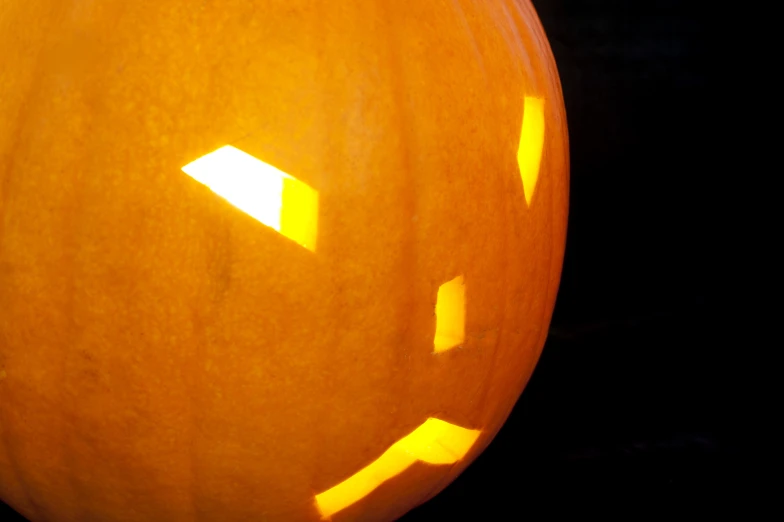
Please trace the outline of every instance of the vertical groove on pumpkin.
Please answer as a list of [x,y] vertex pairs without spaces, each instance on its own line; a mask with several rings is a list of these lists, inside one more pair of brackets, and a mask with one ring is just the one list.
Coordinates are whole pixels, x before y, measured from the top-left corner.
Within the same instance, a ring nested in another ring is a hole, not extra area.
[[[211,335],[210,327],[219,307],[224,304],[231,280],[230,250],[231,246],[231,231],[224,219],[210,219],[201,214],[202,235],[200,239],[204,242],[205,259],[200,261],[205,267],[203,290],[201,304],[192,307],[190,312],[192,327],[192,345],[188,347],[191,354],[184,362],[189,365],[189,371],[184,372],[181,381],[187,404],[186,411],[187,426],[183,431],[182,458],[186,468],[185,473],[184,504],[191,512],[185,517],[192,522],[199,522],[206,519],[200,499],[211,498],[202,483],[202,461],[199,450],[205,445],[202,427],[206,402],[203,384],[211,379],[204,368],[209,358],[208,352]],[[210,19],[214,14],[214,6],[204,4],[198,9],[194,9],[189,13],[193,18],[191,24],[195,39],[205,44],[196,46],[194,59],[198,59],[201,63],[209,63],[214,67],[215,54],[210,52],[211,34],[216,31]],[[205,86],[205,98],[209,100],[220,99],[217,90],[217,83],[210,75]]]
[[[7,209],[7,199],[10,192],[8,188],[12,168],[24,126],[24,122],[30,120],[25,116],[29,109],[30,101],[38,90],[40,82],[40,74],[34,74],[35,79],[27,94],[17,117],[17,126],[11,134],[14,138],[9,148],[11,152],[6,160],[1,162],[4,166],[0,173],[4,174],[0,178],[0,227],[5,223],[3,209]],[[8,433],[4,427],[10,425],[6,411],[9,407],[10,401],[3,401],[0,407],[0,441],[7,458],[5,459],[9,464],[11,473],[18,489],[22,491],[27,502],[19,509],[38,513],[38,518],[43,519],[40,514],[40,508],[31,496],[27,482],[23,477],[21,468],[12,447]],[[3,303],[0,293],[0,304],[4,308],[9,305]],[[3,252],[3,245],[0,241],[0,257]],[[0,228],[0,239],[5,236]],[[35,64],[40,61],[33,58]],[[10,386],[7,382],[4,386]]]
[[[9,185],[15,159],[30,154],[38,155],[38,151],[26,150],[30,148],[23,138],[31,138],[26,131],[30,121],[34,121],[33,115],[42,110],[41,99],[47,94],[44,89],[47,83],[46,66],[51,59],[52,51],[56,45],[55,37],[60,36],[60,23],[68,6],[60,2],[55,5],[32,2],[15,3],[31,10],[39,9],[39,12],[30,12],[29,23],[19,23],[21,15],[17,15],[17,25],[24,28],[24,34],[28,36],[32,46],[25,49],[25,60],[31,64],[30,83],[19,93],[22,100],[19,109],[14,117],[10,119],[15,125],[14,131],[6,134],[12,136],[7,158],[0,157],[0,173],[0,209],[6,209],[10,193]],[[11,472],[27,502],[19,508],[32,514],[33,519],[43,521],[48,520],[45,508],[34,498],[37,491],[31,492],[31,481],[25,475],[14,451],[8,434],[4,428],[0,433],[3,448],[7,454]],[[7,421],[6,408],[0,407],[0,415],[4,425],[11,426]],[[9,31],[11,37],[19,35],[18,31]],[[5,222],[2,212],[0,214],[0,223]],[[2,255],[2,245],[0,245],[0,255]],[[4,237],[4,233],[0,233],[0,238]],[[53,29],[54,23],[59,26]]]
[[[497,20],[499,17],[494,9],[489,10],[491,16],[496,17],[496,23],[500,26],[500,30],[508,44],[511,55],[515,58],[513,62],[519,73],[526,79],[526,72],[530,72],[533,68],[527,51],[523,34],[518,28],[514,15],[508,10],[506,0],[498,2],[499,9],[503,11],[504,16],[501,21]],[[521,8],[517,7],[518,11]]]
[[[389,31],[382,40],[388,43],[394,72],[395,84],[395,96],[397,112],[401,121],[399,128],[409,131],[415,128],[417,115],[407,101],[410,87],[415,84],[411,77],[410,68],[405,66],[405,62],[400,50],[403,48],[401,35],[395,30],[402,26],[398,21],[398,17],[405,17],[408,13],[396,11],[390,14],[388,10],[386,18],[392,21],[388,25]],[[416,179],[412,171],[415,165],[412,156],[411,147],[407,140],[403,140],[406,167],[405,171],[408,177],[407,185],[413,189],[405,193],[405,203],[408,216],[415,217],[417,203],[415,198],[419,191],[416,185]],[[471,38],[472,51],[484,69],[484,64],[471,32],[464,14],[458,5],[460,19],[464,28]],[[448,476],[448,471],[446,477],[436,481],[433,487],[422,492],[416,499],[412,499],[411,506],[416,506],[431,496],[432,492],[440,489],[440,485]],[[407,372],[406,387],[409,391],[412,387],[412,379],[424,377],[414,372]],[[418,237],[413,220],[409,218],[406,222],[410,228],[406,236],[414,238]],[[411,252],[407,252],[412,259],[412,267],[416,268],[416,249],[421,246],[417,242]],[[414,347],[418,344],[416,339],[409,330],[409,339],[408,346]],[[401,392],[401,396],[411,396],[406,392]],[[414,274],[415,270],[407,270],[407,273]],[[428,350],[428,357],[432,349],[432,344]],[[428,408],[427,416],[431,416]],[[424,412],[420,407],[417,411]]]
[[[41,509],[35,501],[29,491],[27,481],[23,478],[21,469],[12,449],[8,434],[5,429],[0,429],[0,437],[3,449],[7,456],[7,460],[10,465],[10,470],[17,484],[18,489],[22,491],[27,502],[25,505],[17,507],[23,511],[30,511],[36,513],[39,520],[44,520],[41,514]],[[3,426],[10,426],[7,420],[4,407],[0,407],[0,420]],[[8,401],[3,403],[7,405]]]
[[[399,397],[409,397],[414,375],[408,368],[412,367],[408,363],[415,355],[407,353],[417,345],[416,333],[413,329],[410,311],[416,309],[416,292],[412,289],[418,284],[417,277],[418,248],[417,235],[413,219],[417,212],[417,180],[413,172],[414,165],[410,143],[405,134],[399,137],[402,170],[405,177],[404,190],[399,194],[406,231],[400,236],[404,238],[401,247],[400,261],[402,273],[414,276],[408,282],[402,303],[397,303],[397,323],[405,326],[405,332],[400,336],[404,349],[396,350],[397,356],[396,366],[405,369],[397,375],[405,375],[405,379],[400,379],[395,395]],[[395,31],[398,26],[396,13],[389,12],[394,9],[384,2],[379,2],[380,8],[383,12],[382,19],[387,20],[384,36],[376,40],[385,44],[387,56],[391,63],[390,74],[392,102],[397,109],[394,113],[397,117],[394,128],[399,129],[400,134],[407,133],[416,125],[416,116],[408,102],[409,80],[406,74],[407,68],[400,51],[399,38]],[[392,426],[406,425],[400,419],[405,410],[398,406]]]
[[[393,350],[393,363],[388,366],[387,386],[391,389],[390,394],[395,397],[411,397],[412,382],[415,377],[414,372],[410,371],[412,361],[420,355],[412,352],[417,343],[415,324],[410,311],[416,309],[416,293],[414,289],[418,283],[418,246],[414,217],[417,212],[417,179],[413,171],[415,167],[408,133],[416,126],[416,116],[409,103],[409,81],[405,73],[407,69],[404,59],[401,55],[395,32],[399,26],[398,19],[400,6],[394,3],[382,2],[373,2],[379,12],[377,19],[382,21],[377,28],[378,33],[373,40],[382,61],[388,61],[390,65],[379,69],[385,72],[384,79],[386,87],[382,94],[389,99],[389,104],[395,108],[388,117],[389,129],[396,129],[391,137],[394,141],[396,162],[400,168],[400,180],[394,186],[394,199],[400,203],[395,206],[396,219],[404,229],[397,232],[401,240],[394,262],[396,266],[390,268],[399,276],[405,287],[396,289],[394,301],[387,304],[400,331],[395,332],[395,336],[400,344],[399,348]],[[395,404],[387,422],[396,434],[400,428],[414,429],[407,420],[410,410],[408,404]]]
[[[503,339],[503,335],[497,335],[492,352],[488,355],[489,363],[489,369],[485,376],[477,396],[476,401],[479,406],[477,409],[481,411],[487,411],[487,396],[494,377],[498,351]],[[503,285],[503,292],[504,295],[501,302],[502,311],[500,316],[502,322],[506,312],[506,295],[508,291],[507,285]],[[491,6],[485,6],[484,16],[491,16],[495,11],[498,6],[494,4]],[[504,199],[503,204],[503,217],[504,223],[508,218],[508,199]],[[506,270],[505,268],[508,263],[506,256],[502,256],[502,261],[505,267],[497,272],[505,277]],[[508,249],[506,234],[501,234],[504,252]],[[485,77],[486,84],[491,84],[493,79]],[[509,54],[511,58],[517,58],[516,53],[510,52]],[[501,25],[496,18],[494,20],[495,26]],[[477,426],[486,432],[486,426]],[[507,187],[507,181],[504,177],[504,187]],[[513,65],[517,64],[518,60],[512,60]],[[503,27],[499,27],[499,31],[503,34]],[[510,227],[504,227],[506,231]],[[460,0],[454,0],[455,3]]]
[[[317,58],[317,62],[322,65],[325,61],[324,50],[326,46],[321,43],[327,41],[327,21],[326,10],[330,6],[325,4],[324,0],[310,2],[310,6],[314,12],[313,16],[304,18],[310,22],[309,29],[305,33],[310,37],[307,41],[303,41],[303,45],[307,45],[308,49]],[[315,501],[315,495],[320,492],[321,484],[314,484],[314,477],[322,477],[326,474],[322,459],[318,459],[312,454],[307,456],[313,459],[311,471],[308,480],[307,488],[310,493],[310,498],[306,499],[310,510],[318,515],[318,510]],[[330,103],[326,96],[326,88],[315,89],[318,107],[314,114],[314,119],[319,118],[313,125],[329,128],[330,123],[324,115],[329,114]],[[313,430],[314,437],[313,450],[316,454],[328,452],[324,430]],[[325,150],[329,143],[327,139],[322,138],[323,143],[313,143],[314,149],[313,153],[323,159],[327,155]],[[323,426],[329,412],[325,409],[318,409],[313,420],[314,426]],[[324,73],[324,66],[320,65],[317,69],[319,75],[313,79],[315,84],[326,83],[320,75]],[[322,171],[321,175],[325,185],[329,184],[328,179]],[[319,166],[323,169],[327,167],[322,159]],[[328,205],[325,201],[320,208],[324,209]],[[322,237],[318,237],[317,241],[322,242]]]
[[[49,34],[49,24],[41,22],[45,15],[36,18],[35,23],[24,24],[27,28],[26,33],[29,38],[25,59],[31,66],[27,88],[21,87],[19,96],[22,100],[16,114],[5,119],[14,127],[6,133],[11,137],[7,149],[7,157],[0,156],[0,209],[7,208],[7,203],[9,191],[8,187],[11,170],[17,155],[21,138],[26,125],[30,120],[30,114],[35,106],[31,108],[32,101],[38,94],[41,87],[42,70],[44,70],[41,55],[46,45],[46,39],[38,36],[42,33]],[[33,2],[21,2],[12,5],[12,7],[22,6],[32,8],[40,7],[40,4]],[[5,100],[11,102],[12,98],[6,90],[4,96]],[[14,71],[17,81],[22,75],[18,69]],[[7,90],[10,82],[1,82]],[[38,33],[34,32],[35,27],[39,29]],[[13,67],[9,66],[7,70],[11,71]],[[14,35],[12,31],[7,35]],[[8,13],[9,19],[13,16]],[[0,235],[0,239],[4,236]]]
[[[79,346],[78,319],[75,314],[80,309],[77,294],[79,288],[75,283],[75,278],[79,276],[75,258],[79,249],[79,238],[84,222],[83,212],[85,205],[83,199],[90,199],[84,197],[84,185],[76,183],[72,209],[62,226],[62,236],[63,262],[60,268],[65,275],[63,279],[65,308],[67,315],[64,336],[65,345],[71,349],[60,350],[61,357],[56,367],[60,372],[58,378],[60,397],[60,404],[69,404],[67,389],[71,387],[78,390],[81,375],[67,370],[75,368],[74,355]],[[79,435],[67,429],[61,418],[59,438],[62,457],[67,469],[79,469],[78,459],[74,456],[73,439]],[[66,478],[72,496],[78,500],[75,504],[79,519],[86,519],[84,509],[84,495],[74,474],[66,472]],[[77,393],[76,398],[80,398]]]
[[[502,220],[506,233],[500,235],[503,245],[502,265],[498,273],[507,280],[499,297],[501,302],[501,310],[499,319],[502,331],[509,331],[504,327],[508,316],[509,301],[515,293],[510,292],[509,281],[515,281],[514,277],[507,274],[517,269],[510,261],[510,238],[521,225],[517,217],[517,198],[513,197],[503,198],[503,215]],[[498,7],[506,16],[498,20],[497,11],[486,6],[485,15],[494,18],[494,24],[502,35],[508,47],[510,60],[521,78],[522,87],[520,93],[525,87],[526,71],[530,70],[531,65],[516,26],[506,7],[506,0],[498,2]],[[490,388],[498,377],[499,354],[502,349],[502,345],[509,342],[502,333],[496,337],[490,357],[490,367],[483,384],[480,402],[482,411],[492,411],[492,407],[487,407],[487,399]],[[508,193],[512,195],[518,192],[514,189],[519,185],[518,177],[505,177],[503,186],[508,188]],[[489,438],[484,438],[480,452],[490,442]],[[522,98],[514,93],[508,93],[511,99]],[[484,425],[484,418],[482,430],[493,429]]]
[[[562,142],[566,148],[568,145],[564,123],[559,121],[559,108],[564,106],[560,89],[560,81],[553,82],[541,81],[540,84],[547,86],[547,91],[542,93],[545,98],[545,121],[557,121],[561,124],[557,126],[549,126],[547,133],[554,136],[556,129],[561,132],[561,141],[550,139],[546,133],[540,168],[541,176],[551,170],[551,162],[562,154],[554,155],[550,153],[554,144]],[[535,53],[536,69],[546,76],[554,76],[558,80],[556,68],[550,65],[556,63],[537,13],[530,3],[525,2],[524,6],[517,5],[518,20],[528,25],[527,36],[536,43],[533,47],[540,49],[540,53]],[[554,198],[559,188],[551,186],[549,191],[550,197],[538,203],[540,208],[530,210],[549,215],[550,219],[542,220],[548,230],[546,235],[550,248],[545,250],[548,257],[546,282],[553,281],[553,267],[557,264],[559,273],[563,255],[558,253],[562,247],[553,239],[553,230],[561,210],[554,208]],[[529,361],[530,369],[534,368],[539,358],[549,331],[544,329],[540,332],[538,341],[533,345],[538,352]],[[545,288],[544,303],[549,303],[557,290],[560,277],[556,276],[555,285],[547,284]],[[536,324],[549,325],[553,310],[545,305],[542,309],[542,316]],[[561,176],[550,176],[539,181],[547,183],[557,183]]]
[[[185,388],[185,395],[188,399],[187,413],[188,417],[188,424],[186,433],[191,435],[183,446],[187,468],[187,496],[192,515],[188,518],[194,522],[200,521],[197,498],[199,493],[198,488],[197,459],[194,440],[200,432],[196,418],[195,398],[196,388],[193,383],[193,376],[185,375],[183,381]],[[195,311],[193,315],[194,329],[194,351],[202,356],[196,356],[196,360],[203,360],[203,350],[201,346],[205,334],[202,322]]]
[[[512,54],[515,63],[519,65],[522,78],[519,98],[522,103],[522,93],[533,93],[545,97],[539,86],[547,83],[541,81],[539,77],[545,71],[541,62],[534,56],[533,61],[524,50],[531,46],[522,39],[521,34],[516,25],[514,18],[506,9],[507,5],[502,3],[501,7],[508,16],[502,20],[511,23],[513,34],[521,40],[515,46],[520,52]],[[487,398],[491,387],[498,384],[499,379],[509,379],[509,377],[503,377],[500,373],[503,369],[503,357],[498,356],[502,343],[508,344],[516,340],[516,337],[508,335],[497,340],[492,361],[492,368],[483,388],[482,403],[487,411]],[[522,212],[527,213],[531,212],[550,213],[551,196],[547,201],[538,201],[535,205],[539,206],[538,210],[527,208],[523,198],[522,208],[515,210],[516,205],[515,201],[506,201],[513,206],[505,215],[505,220]],[[497,410],[493,415],[505,421],[515,404],[515,400],[504,404],[499,404],[494,407],[489,406],[489,410]],[[539,356],[537,352],[531,359],[520,374],[522,379],[526,374],[530,376],[531,370]],[[514,221],[508,229],[509,233],[504,236],[505,243],[512,239],[513,233],[512,229],[520,226],[520,221]],[[546,303],[550,300],[549,290],[547,295],[543,296],[540,302],[546,304],[540,307],[547,313]],[[540,352],[543,341],[541,336],[546,335],[546,331],[539,333],[538,345],[534,349]],[[546,238],[549,247],[545,247],[545,251],[550,252],[553,248],[557,248],[557,244]],[[506,260],[506,272],[520,269]],[[513,305],[509,300],[515,300],[515,293],[504,299],[504,305]],[[514,192],[520,192],[524,190],[518,176],[515,180],[518,187]],[[558,104],[548,103],[550,112],[557,112]],[[548,265],[548,274],[545,281],[549,281],[551,277],[549,273],[552,267],[552,260]],[[516,331],[516,325],[508,325],[507,332]],[[491,440],[486,440],[481,447],[476,450],[483,450]],[[521,11],[520,3],[515,3],[516,11]],[[531,36],[527,31],[521,31],[529,40]],[[543,159],[541,169],[542,173],[546,172]],[[507,346],[507,351],[518,348],[514,346]],[[514,276],[510,274],[506,279],[514,281]],[[536,223],[536,220],[525,220],[530,223]],[[521,15],[522,21],[526,21],[525,16]],[[543,324],[532,321],[531,324]],[[532,9],[529,4],[524,7]],[[492,10],[491,15],[497,15]],[[521,112],[526,109],[522,106]],[[526,384],[522,382],[519,386]],[[551,189],[550,194],[554,195]],[[549,98],[549,93],[545,95]],[[529,31],[533,28],[529,27]]]
[[[69,128],[62,140],[71,142],[68,164],[61,167],[72,171],[71,175],[60,178],[65,181],[62,192],[68,195],[59,213],[69,216],[57,223],[56,238],[63,238],[58,246],[62,257],[57,269],[57,277],[50,277],[53,292],[61,292],[65,314],[62,327],[67,348],[58,366],[62,373],[59,383],[64,404],[73,404],[73,409],[66,412],[73,417],[63,419],[64,432],[62,436],[61,457],[68,472],[65,479],[73,496],[77,520],[87,520],[95,517],[94,506],[104,500],[93,488],[87,473],[77,473],[85,468],[84,459],[98,461],[109,458],[97,441],[106,442],[89,429],[98,425],[96,410],[105,395],[116,399],[117,390],[111,390],[109,384],[113,378],[107,344],[97,342],[95,318],[100,317],[100,297],[90,291],[101,270],[85,260],[93,260],[94,246],[107,247],[95,234],[96,229],[89,212],[95,208],[90,203],[112,195],[98,177],[83,176],[102,160],[94,151],[102,147],[93,140],[101,135],[93,132],[105,123],[102,105],[109,95],[104,86],[79,67],[65,69],[57,75],[57,86],[65,91],[63,113]],[[94,23],[111,25],[120,21],[128,5],[119,3],[104,10],[97,3],[67,2],[67,12],[58,21],[69,31],[63,38],[83,43],[68,50],[68,57],[74,60],[83,60],[82,53],[87,53],[90,61],[109,63],[116,47],[110,45],[102,46],[100,55],[89,53],[91,49],[80,39],[90,33]]]
[[479,48],[473,31],[468,21],[467,17],[460,0],[451,0],[454,10],[457,14],[460,21],[461,25],[467,34],[469,38],[472,50],[483,72],[487,75],[487,70],[485,66],[484,59]]
[[[388,104],[394,107],[394,111],[388,110],[381,112],[383,129],[370,129],[370,132],[386,130],[391,142],[374,144],[367,141],[364,146],[394,149],[395,166],[399,166],[400,172],[394,183],[385,189],[394,191],[394,215],[386,216],[388,220],[406,229],[395,231],[403,239],[389,264],[389,270],[394,271],[395,279],[403,281],[404,287],[387,288],[391,299],[381,305],[389,310],[392,324],[401,326],[393,334],[398,346],[393,348],[380,380],[388,389],[388,397],[379,397],[378,406],[391,406],[391,412],[380,424],[390,427],[389,433],[396,433],[401,428],[411,427],[408,418],[411,405],[403,403],[390,404],[387,398],[409,396],[413,377],[410,361],[418,355],[411,353],[411,347],[416,346],[416,335],[410,315],[415,303],[418,253],[413,218],[416,213],[417,181],[413,168],[412,153],[407,133],[416,123],[416,117],[408,103],[408,81],[405,77],[406,65],[396,43],[394,32],[398,7],[386,2],[370,2],[363,5],[368,9],[378,9],[374,14],[365,13],[366,24],[377,22],[367,34],[373,34],[371,53],[378,53],[381,64],[388,61],[391,65],[381,67],[371,73],[380,75],[384,87],[373,92],[373,104],[381,107]],[[356,129],[347,127],[344,120],[327,123],[328,128],[336,129],[342,139],[337,140],[342,153],[339,157],[349,159],[352,154],[348,143]],[[344,160],[332,168],[344,169],[345,174],[361,177],[366,174],[359,172],[351,173],[351,162]],[[373,498],[372,493],[357,502],[361,511],[367,514],[367,508],[359,504]],[[371,157],[372,149],[360,152],[362,160]],[[331,305],[347,312],[347,307],[336,301]],[[351,64],[352,56],[343,58],[346,63]],[[382,191],[386,188],[379,185],[371,188]],[[332,61],[342,61],[336,57],[328,57]],[[328,20],[328,15],[316,19]],[[325,113],[333,114],[330,107]],[[325,35],[324,40],[329,41],[329,35]]]

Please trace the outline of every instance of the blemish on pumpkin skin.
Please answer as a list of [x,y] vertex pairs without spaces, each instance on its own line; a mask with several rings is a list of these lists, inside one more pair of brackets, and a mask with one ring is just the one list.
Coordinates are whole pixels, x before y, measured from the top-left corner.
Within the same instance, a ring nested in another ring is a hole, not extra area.
[[4,370],[0,370],[0,381],[2,381],[6,379],[7,377],[7,372]]

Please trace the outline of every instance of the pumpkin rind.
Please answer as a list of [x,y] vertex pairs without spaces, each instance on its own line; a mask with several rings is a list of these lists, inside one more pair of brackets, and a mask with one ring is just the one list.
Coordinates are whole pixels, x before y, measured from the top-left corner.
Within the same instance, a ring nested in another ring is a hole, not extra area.
[[[483,450],[500,428],[530,376],[545,340],[560,276],[567,220],[568,158],[565,114],[556,68],[541,25],[528,0],[427,2],[399,0],[328,1],[6,0],[0,6],[0,432],[0,497],[33,521],[319,520],[315,496],[348,479],[432,417],[480,433],[470,450],[452,465],[417,462],[331,517],[335,520],[392,520],[440,491]],[[311,251],[251,217],[182,171],[184,167],[227,144],[276,168],[318,192],[317,244]],[[464,283],[464,339],[435,350],[439,288],[461,276]],[[527,99],[542,100],[543,141],[533,189],[525,191],[520,158]]]

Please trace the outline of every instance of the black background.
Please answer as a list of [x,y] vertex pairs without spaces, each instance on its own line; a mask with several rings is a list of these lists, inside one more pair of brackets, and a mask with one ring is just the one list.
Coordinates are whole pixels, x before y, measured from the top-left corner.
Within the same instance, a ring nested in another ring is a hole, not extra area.
[[[730,154],[722,148],[731,129],[726,103],[716,104],[712,66],[720,49],[714,37],[715,5],[673,0],[533,0],[553,48],[563,87],[570,133],[571,169],[570,217],[564,270],[550,334],[536,371],[504,427],[486,451],[445,491],[400,519],[405,522],[446,519],[515,520],[562,511],[605,515],[612,512],[633,520],[652,512],[679,515],[686,507],[699,514],[726,512],[726,508],[754,509],[759,492],[749,447],[762,444],[750,427],[750,377],[743,360],[752,356],[753,344],[738,337],[749,315],[737,293],[735,257],[745,247],[738,230]],[[727,77],[741,77],[725,63]],[[737,29],[727,25],[726,39]]]
[[[693,2],[672,0],[534,0],[560,69],[570,131],[571,177],[570,220],[563,276],[549,339],[533,377],[503,429],[490,446],[447,490],[402,518],[406,522],[447,519],[502,520],[524,518],[532,512],[599,509],[600,513],[619,510],[632,517],[661,508],[668,510],[697,505],[701,511],[744,500],[748,480],[743,391],[747,384],[737,363],[743,352],[733,346],[738,319],[727,284],[728,231],[719,224],[725,211],[719,178],[722,166],[714,138],[721,130],[712,101],[708,69],[713,51],[709,34],[711,11]],[[0,520],[21,520],[0,503]]]

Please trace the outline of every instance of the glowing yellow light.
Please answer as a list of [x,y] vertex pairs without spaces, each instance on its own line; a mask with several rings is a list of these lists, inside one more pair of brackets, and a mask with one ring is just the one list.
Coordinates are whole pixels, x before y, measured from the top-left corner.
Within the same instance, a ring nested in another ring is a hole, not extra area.
[[435,353],[446,351],[460,345],[464,342],[465,334],[465,287],[463,275],[458,277],[440,286],[438,291],[436,305],[436,331],[434,339],[434,349]]
[[210,189],[247,214],[311,251],[315,251],[318,219],[318,192],[299,180],[248,154],[231,146],[225,146],[200,158],[182,168],[184,172]]
[[482,431],[463,428],[435,418],[429,418],[411,433],[394,444],[375,461],[339,484],[322,493],[315,496],[317,506],[324,519],[360,500],[386,481],[398,475],[414,464],[417,460],[435,465],[454,464],[466,455]]
[[524,104],[524,112],[517,158],[527,204],[530,206],[535,189],[539,173],[543,149],[545,125],[544,112],[544,99],[533,97],[525,97]]

